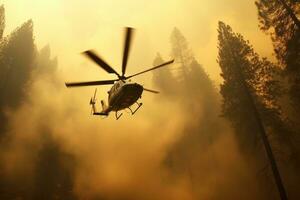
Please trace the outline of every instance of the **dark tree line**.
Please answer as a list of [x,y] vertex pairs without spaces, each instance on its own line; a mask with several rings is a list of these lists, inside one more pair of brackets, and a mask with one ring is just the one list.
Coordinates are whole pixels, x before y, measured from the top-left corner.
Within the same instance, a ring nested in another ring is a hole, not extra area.
[[[74,166],[74,158],[61,150],[61,148],[53,138],[50,130],[42,124],[37,124],[41,139],[41,147],[37,152],[37,157],[34,164],[35,168],[34,176],[25,174],[17,177],[11,177],[4,173],[3,168],[5,164],[1,154],[11,145],[11,135],[9,135],[9,113],[13,116],[14,112],[25,102],[28,101],[29,96],[28,91],[35,77],[39,77],[45,75],[52,76],[54,81],[56,80],[55,75],[57,68],[57,62],[56,58],[51,58],[51,53],[49,45],[38,51],[34,43],[33,26],[31,19],[20,26],[7,36],[3,36],[5,25],[5,10],[3,4],[0,8],[0,147],[1,151],[0,156],[0,199],[75,199],[73,192],[72,170]],[[40,121],[47,121],[46,116]],[[22,130],[24,133],[30,130]],[[16,134],[23,134],[21,132]]]

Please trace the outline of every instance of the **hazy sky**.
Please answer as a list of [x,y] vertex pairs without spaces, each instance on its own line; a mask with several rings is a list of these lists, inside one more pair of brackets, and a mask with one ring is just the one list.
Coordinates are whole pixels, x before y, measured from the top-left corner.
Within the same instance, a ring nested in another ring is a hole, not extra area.
[[[128,73],[135,72],[151,65],[156,52],[161,52],[165,59],[169,59],[170,45],[170,33],[175,26],[179,28],[186,37],[195,56],[209,74],[215,81],[220,82],[219,68],[216,62],[217,54],[217,23],[220,19],[232,26],[234,30],[243,34],[254,46],[261,55],[271,57],[272,49],[269,37],[263,34],[258,27],[257,12],[253,1],[225,0],[154,0],[150,1],[142,0],[45,0],[1,0],[6,9],[6,35],[31,17],[34,22],[34,29],[37,46],[40,48],[47,44],[50,44],[53,54],[58,56],[60,69],[66,79],[82,76],[82,80],[99,77],[110,78],[106,74],[99,70],[78,53],[92,48],[97,50],[109,63],[119,69],[121,62],[123,39],[123,27],[130,26],[137,29],[130,56]],[[137,80],[147,79],[150,75],[145,75]],[[86,74],[82,75],[84,70]]]

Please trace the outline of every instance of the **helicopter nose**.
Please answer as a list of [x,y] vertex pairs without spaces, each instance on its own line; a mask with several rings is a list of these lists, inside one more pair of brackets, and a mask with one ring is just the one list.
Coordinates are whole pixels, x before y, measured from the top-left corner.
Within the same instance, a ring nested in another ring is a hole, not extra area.
[[135,85],[138,96],[141,97],[141,96],[143,92],[143,86],[136,83]]
[[139,84],[135,83],[135,86],[138,91],[143,91],[143,86]]
[[141,95],[143,91],[143,87],[139,84],[135,83],[130,83],[132,84],[127,84],[125,85],[125,89],[130,92],[135,93],[140,96]]

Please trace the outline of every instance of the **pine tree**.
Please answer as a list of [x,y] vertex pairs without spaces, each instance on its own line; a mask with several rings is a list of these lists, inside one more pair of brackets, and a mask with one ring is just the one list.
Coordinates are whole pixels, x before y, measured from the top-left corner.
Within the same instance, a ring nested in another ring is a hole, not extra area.
[[179,71],[174,75],[177,75],[177,80],[179,84],[176,88],[182,91],[182,94],[189,95],[194,95],[196,98],[202,95],[206,96],[205,92],[209,91],[210,92],[215,91],[215,89],[212,82],[203,68],[198,62],[195,58],[191,49],[190,48],[188,43],[185,37],[178,28],[175,27],[172,32],[170,37],[171,45],[171,56],[175,59],[175,63],[179,66]]
[[[258,54],[254,52],[252,46],[239,34],[235,34],[230,27],[221,22],[219,24],[219,55],[218,60],[222,71],[222,75],[224,82],[221,86],[221,93],[223,97],[223,115],[230,120],[240,141],[244,141],[240,145],[247,149],[254,148],[257,137],[260,132],[258,124],[255,119],[257,115],[255,110],[257,110],[260,120],[268,134],[269,139],[272,138],[272,147],[276,150],[281,151],[282,155],[277,155],[278,160],[292,159],[293,155],[297,155],[297,150],[291,139],[291,131],[287,124],[283,116],[281,107],[279,106],[278,99],[282,92],[278,80],[280,68],[265,58],[260,58]],[[252,105],[255,105],[254,110]]]
[[[300,9],[300,1],[284,0],[274,0],[270,1],[260,0],[256,2],[258,10],[261,30],[271,34],[272,39],[276,55],[284,69],[281,74],[284,78],[283,84],[288,88],[288,95],[291,101],[291,106],[288,108],[286,101],[281,104],[286,108],[284,111],[288,118],[294,122],[291,127],[293,131],[299,133],[300,129],[299,121],[300,123],[300,92],[299,94],[300,86],[300,23],[299,19]],[[299,134],[291,133],[292,141],[294,149],[296,149],[293,157],[299,162],[299,156],[300,149],[296,147],[300,144],[294,141],[299,141]],[[285,126],[290,126],[288,120],[285,120]]]
[[[25,98],[26,94],[25,93],[26,85],[29,83],[31,71],[35,53],[35,49],[32,28],[32,21],[30,20],[17,29],[9,35],[4,38],[2,38],[0,48],[0,76],[1,80],[0,84],[0,142],[2,143],[5,135],[4,134],[7,128],[8,119],[4,111],[16,109],[22,102]],[[29,184],[30,180],[24,180],[25,185],[20,186],[18,182],[13,182],[5,179],[4,175],[0,174],[3,179],[0,180],[0,184],[3,189],[0,193],[0,199],[11,199],[15,195],[21,194],[25,198],[30,199],[29,190],[31,189]],[[0,17],[2,19],[0,29],[4,29],[4,17]],[[1,7],[1,12],[3,12],[0,16],[4,16],[4,9],[5,8]],[[0,161],[0,167],[1,169],[3,163]]]
[[[244,77],[239,76],[239,72],[235,66],[236,65],[242,66],[243,70],[250,69],[250,64],[247,58],[251,53],[252,49],[243,39],[241,35],[235,35],[230,27],[221,22],[220,21],[218,30],[219,34],[218,38],[219,40],[219,51],[218,62],[222,70],[221,76],[223,77],[224,81],[221,87],[220,93],[223,97],[222,112],[224,117],[228,118],[231,122],[237,133],[242,147],[248,149],[256,144],[257,138],[256,131],[257,133],[257,128],[254,121],[253,116],[248,113],[252,113],[252,112],[249,106],[249,101],[244,91],[244,86],[242,83],[242,78]],[[233,53],[233,49],[236,55],[232,55]],[[228,48],[231,46],[232,50]]]
[[191,88],[194,92],[189,95],[201,96],[205,96],[206,100],[210,99],[209,101],[214,104],[217,102],[213,100],[217,100],[216,96],[217,94],[213,82],[205,71],[202,65],[198,63],[198,61],[193,57],[191,62],[189,66],[189,71],[188,75],[187,86]]
[[34,72],[40,74],[38,75],[49,74],[54,74],[57,70],[57,68],[58,62],[56,57],[52,58],[51,57],[51,50],[49,45],[46,45],[37,53],[35,61],[35,67]]
[[[170,68],[171,67],[167,67],[163,68],[153,72],[153,78],[152,80],[155,86],[159,88],[163,95],[164,94],[166,96],[171,97],[177,94],[178,90],[177,89],[178,83],[171,71]],[[159,65],[164,62],[164,61],[159,53],[157,53],[156,57],[153,62],[154,67],[155,66]]]
[[[0,181],[1,190],[0,195],[0,199],[15,199],[19,198],[24,199],[76,199],[72,191],[73,185],[72,171],[75,161],[74,157],[64,152],[53,138],[50,129],[44,124],[37,123],[35,126],[41,137],[41,149],[37,152],[38,156],[35,165],[35,174],[29,178],[25,176],[13,181],[4,176]],[[39,78],[47,79],[47,81],[53,81],[54,88],[57,81],[55,74],[57,71],[57,58],[51,58],[51,51],[48,45],[43,48],[38,52],[33,42],[32,29],[32,22],[28,21],[9,36],[6,40],[2,50],[3,55],[2,63],[8,63],[11,70],[7,72],[9,76],[6,83],[4,92],[15,90],[4,97],[13,99],[12,103],[7,99],[5,99],[3,106],[12,109],[16,109],[23,101],[27,101],[29,96],[24,91],[29,89],[32,82]],[[8,136],[5,141],[8,147],[10,141]],[[0,170],[3,164],[0,163]],[[16,134],[22,134],[21,131]]]
[[[201,64],[197,61],[189,47],[188,42],[180,31],[176,27],[171,34],[171,54],[180,70],[175,74],[177,75],[174,81],[166,81],[169,85],[169,87],[174,88],[174,93],[170,100],[178,102],[183,111],[181,114],[186,122],[182,131],[181,136],[170,148],[168,153],[165,158],[164,163],[167,168],[171,171],[172,178],[176,178],[179,175],[184,175],[189,179],[193,189],[195,189],[195,195],[200,197],[201,195],[196,193],[196,188],[201,186],[201,177],[204,177],[199,172],[202,167],[200,158],[203,152],[210,152],[212,143],[216,140],[218,133],[221,133],[224,127],[219,117],[219,100],[216,88]],[[214,164],[214,158],[210,158],[211,164]],[[155,60],[161,60],[158,56]],[[163,82],[164,80],[159,81]]]
[[[279,136],[289,137],[288,132],[288,127],[285,127],[284,118],[282,115],[282,111],[279,105],[278,100],[282,92],[278,79],[280,71],[280,68],[265,58],[260,58],[258,54],[254,52],[253,47],[239,34],[235,34],[230,27],[221,22],[219,24],[219,52],[218,61],[221,68],[224,82],[221,86],[221,93],[223,97],[223,115],[231,120],[236,128],[245,133],[240,135],[250,134],[248,135],[253,139],[249,140],[253,141],[252,145],[255,144],[255,138],[253,132],[257,132],[251,127],[255,127],[251,118],[251,113],[253,112],[249,107],[248,97],[245,94],[245,89],[249,89],[262,118],[264,121],[264,125],[272,129]],[[241,84],[245,78],[246,85]],[[285,131],[278,131],[280,126],[280,129]],[[278,128],[271,128],[276,126]]]
[[185,38],[182,34],[179,29],[175,27],[172,32],[171,35],[170,39],[172,47],[171,52],[171,57],[175,59],[175,62],[179,64],[180,68],[179,67],[180,71],[179,71],[181,75],[179,78],[180,78],[184,81],[183,82],[187,81],[187,75],[189,71],[189,66],[193,60],[193,56],[188,44],[188,43]]
[[300,2],[293,0],[259,0],[255,2],[258,10],[260,24],[260,28],[267,33],[269,33],[273,42],[274,49],[279,62],[281,63],[284,69],[283,75],[287,78],[287,85],[294,112],[295,116],[291,117],[295,119],[296,123],[299,123],[300,99],[300,95],[299,93],[300,87],[300,22],[299,18],[300,8]]
[[0,51],[0,79],[1,77],[0,86],[0,134],[4,131],[6,125],[5,110],[9,109],[13,109],[17,107],[24,99],[26,86],[30,78],[31,69],[33,68],[33,61],[35,53],[35,49],[32,26],[33,26],[32,21],[30,20],[18,28],[8,36],[1,40]]
[[24,97],[24,89],[29,80],[31,71],[33,68],[33,62],[35,54],[35,48],[33,34],[33,25],[31,19],[25,23],[19,28],[9,35],[3,42],[1,50],[1,58],[0,62],[4,77],[1,94],[2,93],[1,103],[0,107],[4,110],[4,107],[9,108],[14,108],[19,105]]
[[271,37],[273,42],[276,55],[278,59],[281,63],[285,64],[288,69],[292,71],[299,67],[296,62],[297,57],[299,57],[300,33],[300,22],[297,17],[300,11],[300,7],[299,2],[295,1],[288,0],[260,0],[255,2],[258,9],[258,13],[260,24],[260,28],[264,31],[271,34]]

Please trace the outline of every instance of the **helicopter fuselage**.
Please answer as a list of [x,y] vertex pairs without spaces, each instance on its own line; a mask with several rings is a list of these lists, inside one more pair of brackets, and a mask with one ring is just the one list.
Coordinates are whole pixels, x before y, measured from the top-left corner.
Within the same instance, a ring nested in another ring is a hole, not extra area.
[[143,86],[137,83],[127,82],[120,80],[115,83],[112,87],[108,93],[109,94],[108,99],[108,106],[106,112],[123,110],[124,109],[129,107],[135,103],[141,96],[143,92]]

